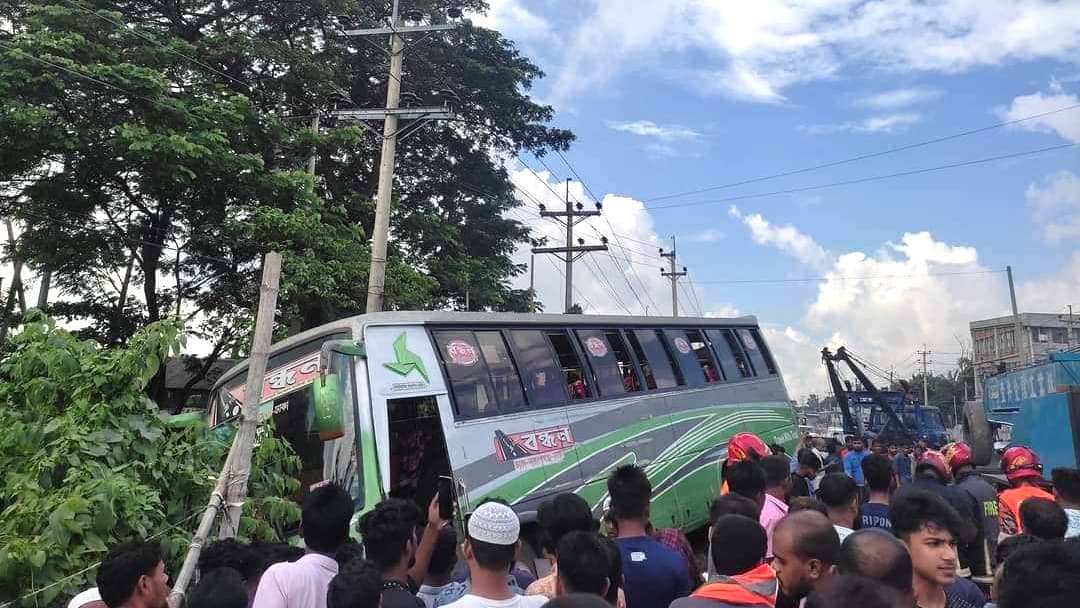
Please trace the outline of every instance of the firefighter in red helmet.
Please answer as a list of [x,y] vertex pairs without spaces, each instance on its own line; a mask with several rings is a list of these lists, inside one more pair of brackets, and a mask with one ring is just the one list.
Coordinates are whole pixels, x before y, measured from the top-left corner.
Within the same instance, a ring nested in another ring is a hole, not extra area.
[[1042,465],[1039,456],[1032,450],[1024,446],[1013,446],[1004,451],[1001,458],[1001,468],[1011,486],[999,495],[999,516],[1000,536],[1002,537],[1023,533],[1023,527],[1020,518],[1020,506],[1025,500],[1035,497],[1053,500],[1053,496],[1040,487],[1039,483],[1042,479]]

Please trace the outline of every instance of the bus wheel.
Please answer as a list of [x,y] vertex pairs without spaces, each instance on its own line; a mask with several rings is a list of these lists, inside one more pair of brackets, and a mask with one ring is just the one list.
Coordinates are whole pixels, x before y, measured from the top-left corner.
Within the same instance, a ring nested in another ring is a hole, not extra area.
[[993,436],[983,408],[979,402],[970,402],[965,404],[963,412],[963,424],[964,438],[973,452],[973,464],[977,466],[985,466],[990,463],[993,451]]

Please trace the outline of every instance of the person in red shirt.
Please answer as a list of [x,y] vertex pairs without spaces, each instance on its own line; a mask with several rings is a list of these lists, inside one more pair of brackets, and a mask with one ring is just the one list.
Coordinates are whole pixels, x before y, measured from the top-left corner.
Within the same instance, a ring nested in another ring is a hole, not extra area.
[[1006,450],[1001,457],[1001,468],[1012,487],[999,494],[999,533],[1002,538],[1025,532],[1020,516],[1020,505],[1029,498],[1044,498],[1052,501],[1054,497],[1039,486],[1042,476],[1042,466],[1039,456],[1032,450],[1024,446],[1015,446]]

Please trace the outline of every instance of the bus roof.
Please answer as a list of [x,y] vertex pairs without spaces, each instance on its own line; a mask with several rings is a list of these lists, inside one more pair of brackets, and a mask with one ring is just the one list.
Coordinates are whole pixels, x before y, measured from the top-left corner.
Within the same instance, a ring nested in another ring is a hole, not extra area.
[[[458,312],[446,311],[391,311],[359,315],[340,319],[300,333],[274,344],[269,352],[270,356],[321,337],[359,329],[361,334],[366,326],[399,325],[451,325],[458,324],[475,326],[512,324],[516,325],[605,326],[610,325],[652,327],[714,326],[719,327],[743,326],[755,328],[758,324],[756,317],[752,315],[736,317],[673,317],[594,315],[581,315],[529,313]],[[222,386],[246,371],[249,360],[245,359],[224,373],[213,386],[212,393]]]

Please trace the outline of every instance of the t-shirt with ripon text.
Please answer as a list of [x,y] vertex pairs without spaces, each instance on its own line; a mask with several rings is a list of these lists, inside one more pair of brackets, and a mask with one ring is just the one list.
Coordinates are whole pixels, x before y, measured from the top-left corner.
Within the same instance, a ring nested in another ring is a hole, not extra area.
[[886,504],[874,503],[865,503],[860,507],[858,521],[858,529],[878,528],[891,531],[892,527],[889,517],[889,512],[890,506]]
[[687,596],[692,592],[692,586],[684,560],[678,553],[664,546],[650,537],[641,537],[621,538],[614,540],[620,549],[624,579],[624,591],[628,608],[667,608],[673,600]]

